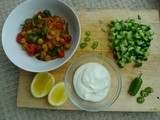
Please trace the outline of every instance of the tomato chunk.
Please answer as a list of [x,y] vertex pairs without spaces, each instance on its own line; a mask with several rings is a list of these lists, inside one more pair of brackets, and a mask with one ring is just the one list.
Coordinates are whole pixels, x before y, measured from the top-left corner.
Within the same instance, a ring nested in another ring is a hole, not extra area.
[[26,51],[27,49],[27,54],[30,56],[34,56],[36,54],[36,50],[37,50],[35,45],[33,44],[28,44],[27,47]]
[[71,35],[67,34],[64,34],[62,37],[64,38],[66,43],[70,43],[71,39]]
[[21,44],[22,37],[21,33],[18,33],[16,39],[17,43]]
[[56,54],[58,58],[63,58],[64,56],[64,51],[57,51],[57,53]]

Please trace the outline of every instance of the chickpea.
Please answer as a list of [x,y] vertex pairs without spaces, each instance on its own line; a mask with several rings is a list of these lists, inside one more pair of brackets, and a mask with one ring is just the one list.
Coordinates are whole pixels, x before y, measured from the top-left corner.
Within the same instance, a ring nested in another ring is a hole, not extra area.
[[49,50],[48,49],[47,44],[42,44],[42,48],[45,52]]
[[49,35],[48,33],[47,36],[48,39],[53,39],[53,36]]
[[28,45],[27,41],[26,44],[25,42],[22,46],[22,50],[26,50],[26,49]]
[[49,49],[52,49],[53,47],[52,43],[50,42],[48,42],[47,45]]
[[65,44],[64,47],[67,51],[70,47],[70,44]]
[[27,33],[28,34],[32,32],[32,30],[28,30]]
[[26,35],[26,31],[22,31],[21,34],[23,37]]
[[21,40],[21,44],[27,43],[26,42],[26,38],[22,38]]
[[40,15],[37,16],[39,17],[37,18],[42,19],[42,16]]
[[56,41],[60,41],[60,37],[58,35],[56,38]]
[[40,45],[44,43],[44,41],[41,37],[39,40],[38,38],[38,44],[40,44]]
[[50,35],[55,36],[56,33],[52,30],[51,32],[50,30]]
[[40,54],[41,57],[44,58],[45,58],[46,54],[47,56],[46,52],[42,51]]
[[62,37],[60,40],[60,41],[62,44],[66,42],[65,41]]
[[52,59],[52,57],[50,55],[46,55],[45,57],[45,61],[48,61]]

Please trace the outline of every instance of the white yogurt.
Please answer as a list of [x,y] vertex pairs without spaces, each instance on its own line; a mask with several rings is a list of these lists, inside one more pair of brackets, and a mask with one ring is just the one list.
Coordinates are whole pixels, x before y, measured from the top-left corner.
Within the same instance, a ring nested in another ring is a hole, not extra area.
[[98,63],[92,62],[84,64],[83,65],[79,67],[75,73],[73,80],[73,82],[75,90],[77,93],[82,99],[94,102],[97,102],[105,98],[107,95],[110,88],[111,80],[110,75],[107,69],[102,65]]

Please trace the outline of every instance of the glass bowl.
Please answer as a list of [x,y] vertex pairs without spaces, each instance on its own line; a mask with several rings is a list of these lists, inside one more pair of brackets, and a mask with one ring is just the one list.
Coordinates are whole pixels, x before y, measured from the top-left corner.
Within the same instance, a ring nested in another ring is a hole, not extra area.
[[[68,95],[70,99],[75,105],[81,109],[88,111],[90,111],[94,112],[107,110],[109,106],[110,106],[115,102],[119,95],[121,90],[122,85],[122,81],[120,73],[118,68],[113,61],[106,57],[102,55],[98,54],[87,54],[79,57],[72,63],[71,64],[68,69],[65,76],[65,85],[67,92]],[[76,71],[80,66],[86,63],[90,63],[88,62],[95,62],[100,64],[104,66],[108,71],[110,75],[111,81],[110,88],[108,93],[106,97],[100,101],[96,102],[88,101],[83,99],[76,93],[73,82],[73,78]]]

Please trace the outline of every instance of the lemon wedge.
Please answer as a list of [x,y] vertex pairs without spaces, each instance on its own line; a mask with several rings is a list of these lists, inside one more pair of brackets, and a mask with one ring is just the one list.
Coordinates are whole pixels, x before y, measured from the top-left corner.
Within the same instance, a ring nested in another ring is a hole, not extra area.
[[54,85],[55,83],[55,79],[52,74],[51,74],[48,72],[40,72],[42,73],[37,73],[33,79],[31,85],[30,89],[32,94],[35,98],[41,98],[46,96],[50,91]]
[[57,83],[51,90],[48,95],[48,101],[50,105],[55,106],[59,106],[65,103],[68,97],[68,96],[65,89],[64,82],[59,82],[61,83]]

